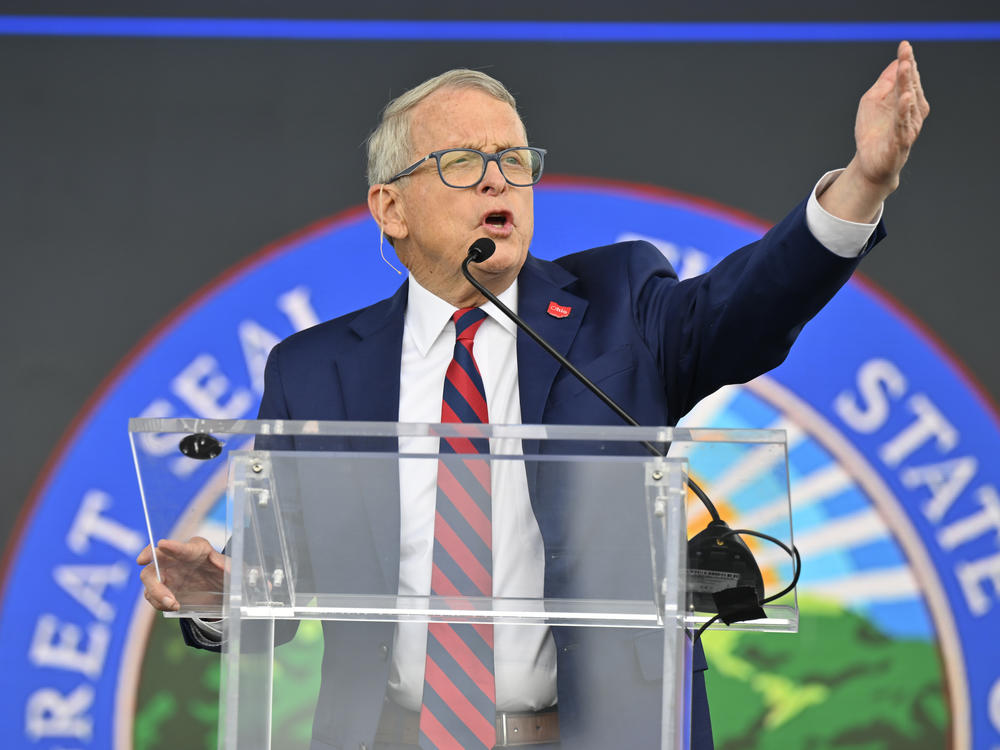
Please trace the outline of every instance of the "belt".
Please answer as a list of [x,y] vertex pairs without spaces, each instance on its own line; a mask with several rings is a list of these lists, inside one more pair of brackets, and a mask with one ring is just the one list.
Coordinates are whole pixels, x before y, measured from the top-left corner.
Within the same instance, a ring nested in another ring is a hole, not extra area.
[[[496,747],[514,747],[559,742],[559,723],[557,706],[534,712],[508,712],[496,711]],[[418,746],[419,741],[419,725],[420,713],[402,707],[387,698],[384,703],[375,737],[376,747],[380,744],[398,744]]]

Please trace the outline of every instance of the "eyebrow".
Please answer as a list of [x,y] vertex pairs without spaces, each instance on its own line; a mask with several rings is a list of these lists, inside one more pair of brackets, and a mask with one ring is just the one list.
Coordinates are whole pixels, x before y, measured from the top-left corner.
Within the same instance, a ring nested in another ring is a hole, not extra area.
[[509,143],[505,145],[503,144],[499,144],[495,151],[487,151],[484,144],[480,143],[476,145],[471,145],[457,146],[452,148],[465,148],[477,150],[486,153],[497,153],[506,149],[516,147],[524,144],[517,144]]

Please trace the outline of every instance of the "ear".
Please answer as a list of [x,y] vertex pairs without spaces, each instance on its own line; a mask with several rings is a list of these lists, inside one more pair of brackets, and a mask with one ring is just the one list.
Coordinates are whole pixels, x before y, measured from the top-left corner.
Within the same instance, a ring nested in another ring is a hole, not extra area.
[[376,184],[370,187],[368,193],[368,208],[373,218],[390,242],[406,237],[409,232],[402,212],[402,198],[397,188],[393,185]]

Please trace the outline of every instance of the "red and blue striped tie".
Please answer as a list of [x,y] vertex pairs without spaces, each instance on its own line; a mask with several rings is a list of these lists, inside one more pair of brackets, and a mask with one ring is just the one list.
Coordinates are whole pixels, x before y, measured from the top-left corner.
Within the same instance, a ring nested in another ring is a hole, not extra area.
[[[496,714],[492,624],[430,623],[429,624],[423,700],[420,716],[420,746],[426,750],[464,750],[494,747],[496,735],[495,724]],[[439,461],[431,589],[431,595],[451,597],[492,596],[492,513],[490,464],[485,459]],[[478,308],[465,308],[453,314],[457,336],[453,358],[446,372],[441,422],[488,423],[488,414],[483,381],[473,356],[473,339],[486,314]],[[489,443],[487,439],[442,438],[440,453],[489,454]]]

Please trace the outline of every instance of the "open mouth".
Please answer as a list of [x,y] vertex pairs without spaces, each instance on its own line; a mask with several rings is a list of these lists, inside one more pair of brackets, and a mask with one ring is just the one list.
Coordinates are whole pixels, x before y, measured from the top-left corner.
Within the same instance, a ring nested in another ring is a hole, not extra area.
[[488,235],[501,238],[509,236],[513,229],[512,215],[506,211],[496,211],[485,214],[482,219],[481,225]]

